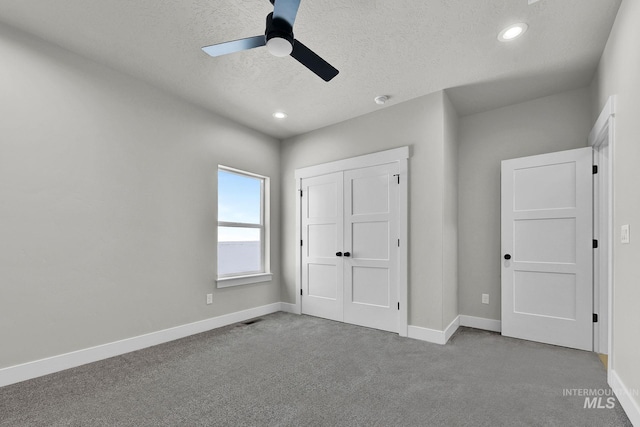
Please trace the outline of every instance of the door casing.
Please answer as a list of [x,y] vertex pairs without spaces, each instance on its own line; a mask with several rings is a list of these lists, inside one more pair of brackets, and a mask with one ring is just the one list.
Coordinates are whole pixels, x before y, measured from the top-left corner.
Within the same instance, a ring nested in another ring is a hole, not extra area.
[[614,359],[612,355],[613,330],[612,326],[613,320],[613,253],[614,249],[613,216],[614,197],[613,188],[613,170],[615,127],[616,96],[611,96],[607,101],[589,136],[589,144],[594,150],[594,162],[598,167],[598,173],[594,177],[594,239],[598,239],[600,243],[599,249],[594,256],[594,312],[599,314],[599,322],[594,329],[594,351],[609,355],[608,362],[608,373],[613,369]]

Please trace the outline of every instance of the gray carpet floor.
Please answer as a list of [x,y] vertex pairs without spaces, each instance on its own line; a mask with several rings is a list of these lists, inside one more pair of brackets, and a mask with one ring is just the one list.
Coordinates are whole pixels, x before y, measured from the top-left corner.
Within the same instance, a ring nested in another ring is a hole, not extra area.
[[604,369],[596,354],[502,337],[498,334],[466,328],[460,328],[445,347],[405,338],[389,333],[306,316],[276,313],[250,325],[238,324],[6,387],[0,389],[0,426],[344,426],[631,426],[618,401],[612,409],[584,408],[584,397],[562,395],[565,389],[608,389]]

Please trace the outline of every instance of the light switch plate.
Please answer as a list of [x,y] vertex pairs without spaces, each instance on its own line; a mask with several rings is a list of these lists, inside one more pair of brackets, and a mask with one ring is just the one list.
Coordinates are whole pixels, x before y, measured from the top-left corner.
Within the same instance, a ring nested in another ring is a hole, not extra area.
[[626,224],[621,226],[621,243],[624,244],[629,244],[630,242],[630,231],[629,224]]

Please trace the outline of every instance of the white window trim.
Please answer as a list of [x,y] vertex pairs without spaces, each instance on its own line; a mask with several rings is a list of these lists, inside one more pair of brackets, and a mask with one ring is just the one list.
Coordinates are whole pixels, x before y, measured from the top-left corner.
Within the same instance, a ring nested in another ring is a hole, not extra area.
[[240,276],[234,276],[219,278],[216,281],[217,288],[224,288],[243,285],[256,283],[267,282],[272,280],[272,273],[259,273],[259,274]]
[[263,183],[263,187],[261,192],[262,216],[262,225],[217,221],[216,232],[220,226],[240,226],[248,228],[257,228],[261,229],[262,247],[262,266],[264,271],[258,272],[249,272],[236,275],[217,276],[216,283],[216,288],[224,288],[249,284],[271,281],[272,279],[270,256],[270,178],[265,176],[222,165],[218,165],[218,170],[221,170],[242,175],[261,179]]

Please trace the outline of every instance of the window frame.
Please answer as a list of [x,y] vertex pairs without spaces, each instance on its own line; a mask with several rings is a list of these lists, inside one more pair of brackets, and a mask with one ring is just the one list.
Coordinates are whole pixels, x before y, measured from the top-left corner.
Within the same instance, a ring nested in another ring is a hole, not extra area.
[[219,227],[232,227],[258,229],[260,230],[261,251],[261,271],[245,272],[229,274],[221,276],[218,273],[218,252],[216,252],[216,284],[217,288],[223,288],[248,284],[271,281],[272,279],[270,256],[270,177],[218,164],[216,179],[217,196],[219,192],[218,172],[222,171],[246,177],[257,179],[261,181],[260,190],[260,224],[220,221],[218,211],[217,216],[216,241],[216,251],[218,251],[219,239]]

